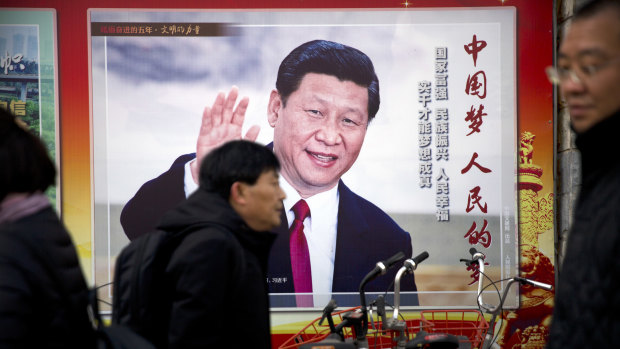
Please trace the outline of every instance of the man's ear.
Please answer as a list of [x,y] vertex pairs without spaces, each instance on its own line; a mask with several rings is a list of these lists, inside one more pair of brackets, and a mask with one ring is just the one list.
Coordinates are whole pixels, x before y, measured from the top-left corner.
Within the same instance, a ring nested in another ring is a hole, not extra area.
[[268,121],[271,127],[275,127],[275,124],[279,116],[279,114],[282,108],[282,102],[281,97],[278,91],[275,89],[271,91],[270,96],[268,107]]
[[246,191],[245,184],[241,182],[234,182],[231,187],[230,192],[230,196],[229,198],[230,202],[239,205],[241,205],[245,204],[246,200],[245,195]]

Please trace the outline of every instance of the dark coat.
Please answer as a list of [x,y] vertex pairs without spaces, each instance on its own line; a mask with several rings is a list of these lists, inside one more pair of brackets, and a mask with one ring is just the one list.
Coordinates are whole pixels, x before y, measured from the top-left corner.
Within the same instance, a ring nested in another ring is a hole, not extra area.
[[[78,260],[75,248],[69,235],[52,209],[48,207],[36,213],[11,223],[5,223],[0,226],[0,348],[94,348],[93,333],[87,314],[88,290]],[[52,277],[52,269],[56,274],[57,278]]]
[[[375,205],[354,193],[340,180],[338,187],[340,198],[338,217],[336,251],[332,292],[357,292],[360,283],[366,273],[373,269],[377,262],[388,258],[402,250],[408,259],[413,255],[410,235],[396,224],[388,215]],[[121,215],[121,223],[127,236],[132,239],[154,229],[159,218],[168,210],[185,199],[184,184],[184,165],[194,158],[196,154],[186,154],[176,159],[168,171],[156,178],[145,183],[123,209]],[[288,242],[288,222],[283,209],[281,226],[273,231],[279,235],[271,252],[268,275],[270,293],[285,293],[294,292],[291,282],[277,283],[272,280],[292,280]],[[386,274],[369,283],[366,290],[384,292],[392,282],[400,265],[397,265]],[[270,305],[278,307],[295,307],[295,299],[293,295],[272,295]],[[352,306],[359,305],[359,295],[336,296],[340,306]],[[415,277],[410,274],[401,279],[401,291],[416,291]],[[418,296],[401,294],[401,305],[418,305]]]
[[564,259],[561,266],[549,339],[549,348],[620,348],[620,274],[620,183],[620,143],[617,138],[620,131],[620,113],[617,113],[577,137],[577,146],[581,152],[582,160],[582,185],[575,211],[574,221],[569,235]]
[[174,252],[166,269],[166,276],[173,288],[173,298],[170,303],[162,306],[171,306],[171,312],[168,336],[170,348],[270,348],[270,326],[268,292],[265,280],[269,250],[275,238],[273,233],[252,231],[226,201],[218,195],[200,189],[163,217],[158,229],[173,232],[180,231],[189,226],[198,228],[186,236]]

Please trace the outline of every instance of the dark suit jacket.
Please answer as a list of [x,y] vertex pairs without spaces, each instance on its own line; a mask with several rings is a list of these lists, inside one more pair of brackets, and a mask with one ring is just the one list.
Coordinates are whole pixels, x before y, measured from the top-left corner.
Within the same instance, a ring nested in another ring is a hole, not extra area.
[[[338,188],[340,198],[338,215],[336,248],[332,292],[351,292],[355,295],[335,297],[340,306],[351,305],[359,305],[359,297],[356,293],[364,276],[374,268],[377,262],[388,258],[400,251],[409,259],[412,255],[412,249],[410,235],[399,227],[388,215],[375,205],[354,193],[340,180]],[[184,165],[194,158],[196,154],[186,154],[176,159],[168,171],[156,178],[145,183],[123,209],[121,215],[121,223],[126,234],[131,239],[155,229],[163,214],[185,199],[184,186]],[[294,293],[289,248],[288,224],[285,212],[282,211],[282,225],[274,230],[278,236],[271,250],[269,261],[268,278],[270,293]],[[386,292],[393,281],[397,270],[403,265],[399,263],[387,273],[368,283],[365,289],[368,292]],[[294,295],[283,296],[271,298],[272,306],[294,306]],[[401,291],[416,291],[414,275],[409,274],[401,279]],[[417,295],[401,296],[401,305],[418,305]]]

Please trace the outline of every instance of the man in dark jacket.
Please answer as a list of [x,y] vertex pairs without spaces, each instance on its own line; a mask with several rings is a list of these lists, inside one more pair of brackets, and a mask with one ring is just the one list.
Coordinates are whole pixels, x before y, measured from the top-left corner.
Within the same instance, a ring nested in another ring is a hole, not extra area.
[[551,75],[560,85],[561,91],[569,109],[572,127],[577,134],[576,144],[582,155],[582,184],[559,278],[548,348],[620,348],[620,259],[618,255],[620,248],[620,162],[618,158],[620,143],[617,138],[620,131],[620,0],[598,0],[587,4],[577,12],[563,39],[558,56],[558,68]]
[[279,185],[278,171],[280,164],[271,150],[252,142],[239,140],[226,143],[206,156],[200,169],[199,189],[174,209],[165,214],[158,228],[170,232],[177,232],[192,226],[195,230],[185,237],[174,253],[166,269],[166,273],[174,288],[171,303],[163,306],[171,306],[168,335],[169,348],[270,348],[270,328],[268,292],[266,282],[266,274],[269,251],[276,235],[268,231],[281,224],[282,200],[286,197]]

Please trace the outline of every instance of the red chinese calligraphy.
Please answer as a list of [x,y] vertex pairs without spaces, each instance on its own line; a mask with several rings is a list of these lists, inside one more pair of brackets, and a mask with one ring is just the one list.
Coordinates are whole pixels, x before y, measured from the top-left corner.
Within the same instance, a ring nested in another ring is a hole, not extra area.
[[477,186],[470,190],[470,195],[469,193],[468,200],[466,210],[467,213],[471,212],[475,207],[476,204],[483,213],[487,213],[487,203],[485,202],[483,206],[480,202],[481,198],[483,197],[479,196],[480,188],[481,187]]
[[[477,71],[473,76],[468,74],[467,82],[465,90],[466,94],[471,95],[475,95],[482,99],[486,98],[486,75],[484,71]],[[482,80],[480,83],[478,76],[481,75]]]
[[466,173],[470,170],[472,166],[476,166],[480,171],[484,173],[489,173],[493,171],[483,166],[482,166],[475,161],[478,157],[478,153],[474,152],[470,161],[466,167],[461,170],[461,174],[465,174]]
[[[470,278],[473,280],[467,285],[471,285],[477,282],[479,277],[480,272],[479,271],[478,264],[476,263],[472,263],[467,266],[467,271],[471,271]],[[490,264],[488,262],[484,262],[484,265],[487,266]]]
[[486,219],[485,219],[482,227],[479,232],[475,229],[477,228],[476,222],[472,222],[472,224],[469,230],[464,236],[464,238],[468,238],[468,242],[472,245],[475,245],[479,243],[485,248],[489,248],[492,242],[492,238],[490,232],[486,230],[488,223]]
[[476,65],[477,57],[478,53],[484,49],[487,45],[486,41],[482,40],[478,41],[475,34],[473,36],[472,42],[464,46],[465,51],[472,56],[474,64],[475,67]]
[[468,136],[475,132],[480,133],[480,127],[483,123],[482,117],[488,114],[483,112],[484,107],[481,103],[477,111],[473,105],[472,105],[470,109],[466,114],[467,114],[465,121],[471,122],[468,127],[472,130],[465,136]]

